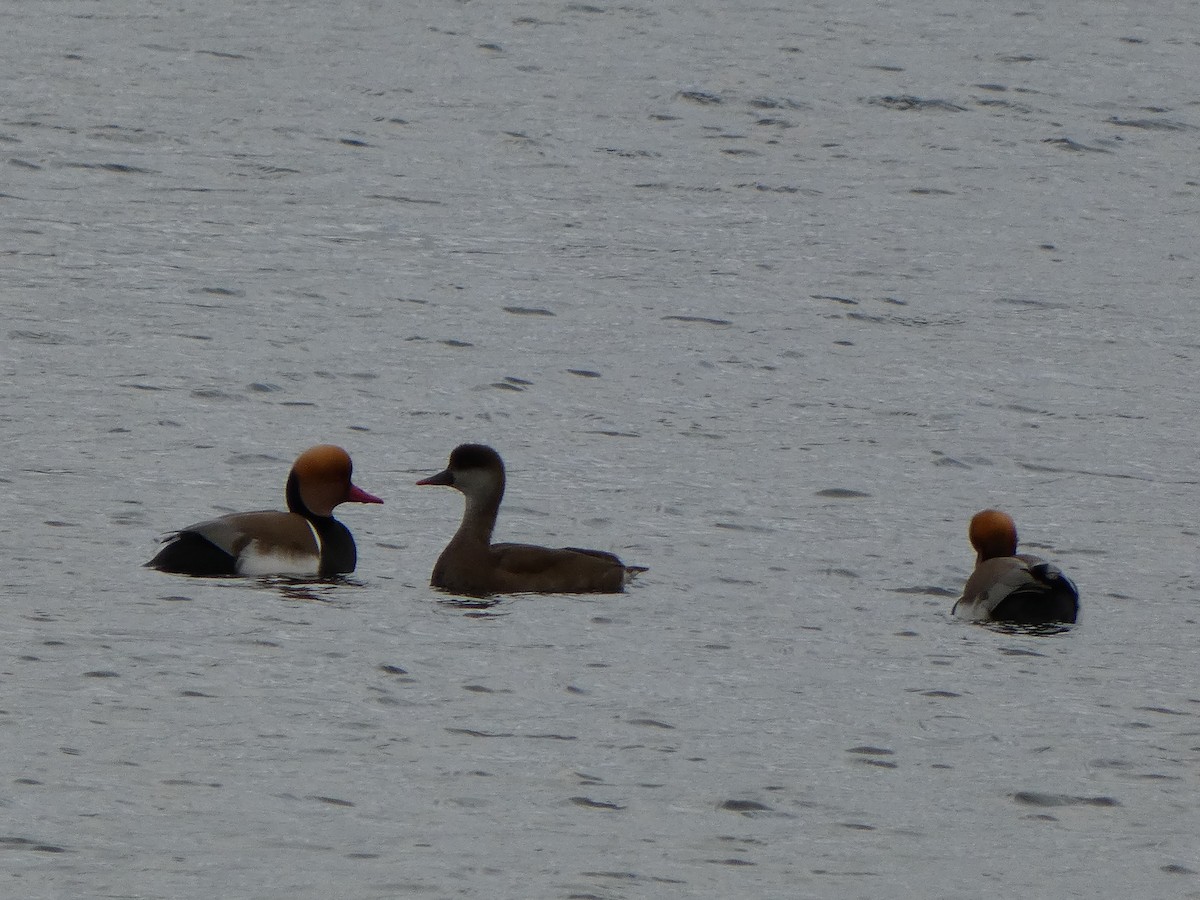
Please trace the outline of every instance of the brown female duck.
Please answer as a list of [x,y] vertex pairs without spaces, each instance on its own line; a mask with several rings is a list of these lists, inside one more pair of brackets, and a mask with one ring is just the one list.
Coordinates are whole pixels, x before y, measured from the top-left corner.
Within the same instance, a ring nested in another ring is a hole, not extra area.
[[430,584],[444,590],[474,596],[526,592],[549,593],[620,593],[630,577],[645,568],[625,565],[617,556],[603,551],[574,548],[551,548],[522,544],[490,542],[505,489],[505,470],[500,455],[489,446],[465,443],[453,449],[446,470],[416,482],[420,485],[449,485],[464,494],[466,506],[461,524],[434,567]]

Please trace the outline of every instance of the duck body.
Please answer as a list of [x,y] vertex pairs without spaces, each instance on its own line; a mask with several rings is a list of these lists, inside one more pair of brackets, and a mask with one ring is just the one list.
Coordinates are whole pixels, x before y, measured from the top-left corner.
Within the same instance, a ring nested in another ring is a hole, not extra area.
[[464,444],[453,450],[447,469],[417,484],[451,486],[463,493],[467,501],[461,526],[435,562],[430,585],[447,591],[475,596],[511,593],[621,593],[630,577],[645,569],[625,565],[617,555],[603,551],[578,548],[554,548],[518,543],[491,543],[491,539],[505,487],[505,473],[501,457],[492,448],[477,444]]
[[168,536],[162,548],[145,566],[168,572],[200,576],[235,575],[249,576],[278,575],[321,578],[355,571],[357,560],[356,544],[348,528],[332,517],[332,509],[342,502],[383,503],[380,499],[355,486],[351,480],[352,466],[349,456],[339,447],[324,445],[306,450],[295,462],[286,485],[288,512],[267,510],[231,514],[190,525]]
[[971,542],[977,551],[976,567],[964,586],[963,593],[952,609],[952,614],[975,621],[998,621],[1023,624],[1075,623],[1078,617],[1079,601],[1077,588],[1058,566],[1034,555],[1016,553],[1017,537],[1015,524],[1010,516],[996,510],[986,510],[973,517],[969,531]]
[[627,567],[614,554],[571,548],[551,548],[527,544],[509,543],[483,545],[466,542],[451,542],[440,555],[431,577],[431,585],[447,591],[474,596],[527,592],[540,593],[621,593],[627,579]]

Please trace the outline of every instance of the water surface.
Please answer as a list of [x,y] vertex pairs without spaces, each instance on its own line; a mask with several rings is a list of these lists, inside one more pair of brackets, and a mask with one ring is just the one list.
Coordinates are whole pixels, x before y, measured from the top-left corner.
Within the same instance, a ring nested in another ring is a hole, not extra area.
[[[26,2],[4,13],[5,258],[3,583],[5,775],[0,788],[0,837],[10,894],[25,897],[823,897],[1196,896],[1200,692],[1195,679],[1196,590],[1196,129],[1191,6],[1164,0],[1121,11],[1108,4],[652,4],[204,4]],[[183,579],[141,569],[162,532],[215,513],[280,505],[288,465],[303,447],[328,440],[353,452],[357,481],[388,504],[343,509],[361,552],[355,578],[333,584]],[[461,514],[457,494],[412,485],[467,439],[496,445],[511,472],[500,537],[611,549],[651,570],[623,597],[511,598],[486,609],[429,590],[427,574]],[[971,565],[965,523],[990,504],[1013,511],[1028,547],[1060,561],[1084,592],[1081,624],[1060,634],[1006,633],[952,621],[947,613]]]

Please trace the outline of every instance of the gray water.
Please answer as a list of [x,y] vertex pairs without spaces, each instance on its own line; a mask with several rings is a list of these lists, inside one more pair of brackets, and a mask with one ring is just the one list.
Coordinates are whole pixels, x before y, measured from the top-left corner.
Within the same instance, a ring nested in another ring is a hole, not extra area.
[[[0,883],[4,896],[34,898],[1200,897],[1200,688],[1197,684],[1197,217],[1200,207],[1193,3],[666,3],[104,2],[25,0],[2,11],[3,457]],[[360,484],[387,505],[341,509],[359,542],[360,570],[340,584],[185,579],[139,568],[167,530],[228,510],[279,507],[290,460],[317,441],[347,446]],[[462,512],[456,493],[412,485],[467,439],[497,446],[511,474],[498,537],[608,549],[650,569],[625,596],[511,598],[485,609],[430,590],[428,572]],[[994,504],[1016,515],[1026,547],[1057,560],[1082,587],[1081,624],[1057,634],[1015,634],[953,621],[948,611],[973,562],[964,532],[971,513]]]

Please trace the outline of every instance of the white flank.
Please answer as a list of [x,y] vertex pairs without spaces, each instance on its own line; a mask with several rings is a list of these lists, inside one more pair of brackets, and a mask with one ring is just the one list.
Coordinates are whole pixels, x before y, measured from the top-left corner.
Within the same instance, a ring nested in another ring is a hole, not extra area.
[[291,553],[276,547],[264,548],[260,542],[254,539],[238,556],[237,567],[238,575],[249,576],[287,575],[292,576],[315,576],[319,574],[320,556],[322,545],[320,537],[311,523],[306,523],[310,527],[317,553]]

